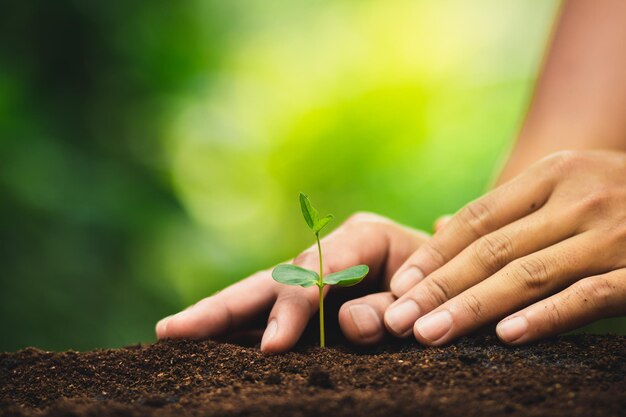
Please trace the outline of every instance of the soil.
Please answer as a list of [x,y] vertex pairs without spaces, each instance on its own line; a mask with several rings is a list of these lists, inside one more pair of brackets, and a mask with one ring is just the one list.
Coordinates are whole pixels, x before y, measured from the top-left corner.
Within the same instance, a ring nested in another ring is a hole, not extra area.
[[514,348],[504,346],[493,337],[479,336],[464,339],[453,345],[440,348],[423,348],[414,343],[396,343],[369,349],[340,346],[324,349],[302,346],[289,353],[273,356],[262,354],[257,348],[210,341],[168,341],[113,350],[98,350],[81,353],[70,351],[55,353],[29,348],[13,353],[0,353],[0,416],[314,416],[444,416],[448,415],[479,416],[626,416],[626,336],[572,335],[526,347]]

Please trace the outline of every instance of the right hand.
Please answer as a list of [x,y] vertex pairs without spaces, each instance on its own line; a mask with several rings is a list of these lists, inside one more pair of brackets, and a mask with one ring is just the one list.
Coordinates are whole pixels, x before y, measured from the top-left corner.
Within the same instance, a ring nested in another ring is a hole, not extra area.
[[[318,310],[318,287],[301,288],[280,284],[271,278],[271,268],[254,274],[172,316],[166,317],[156,324],[157,339],[174,338],[207,338],[227,336],[249,328],[258,317],[271,308],[261,343],[261,350],[265,352],[283,352],[293,347],[303,332],[309,320]],[[356,213],[322,240],[325,275],[359,264],[367,264],[371,271],[362,284],[377,291],[345,302],[339,311],[339,324],[346,338],[356,344],[373,344],[381,341],[386,332],[383,320],[385,310],[395,299],[389,291],[389,282],[396,271],[413,252],[429,238],[427,234],[401,225],[381,216],[370,213]],[[315,244],[293,259],[292,263],[313,270],[319,269],[319,258]],[[324,290],[325,295],[336,290],[327,285]],[[354,286],[340,290],[357,292]]]

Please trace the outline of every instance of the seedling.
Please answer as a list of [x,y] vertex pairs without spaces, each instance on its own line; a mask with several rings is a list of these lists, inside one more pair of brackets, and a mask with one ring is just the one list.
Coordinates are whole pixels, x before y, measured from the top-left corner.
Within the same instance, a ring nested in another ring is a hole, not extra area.
[[291,264],[281,264],[274,268],[272,272],[272,276],[275,281],[285,284],[306,287],[317,285],[319,289],[319,317],[320,339],[320,347],[325,348],[324,317],[324,304],[323,289],[325,285],[351,286],[359,283],[368,274],[369,270],[368,265],[358,265],[328,275],[324,278],[323,271],[323,262],[321,246],[319,237],[320,231],[332,220],[333,215],[329,214],[320,219],[318,211],[312,206],[307,195],[300,193],[299,197],[302,214],[308,226],[313,232],[316,239],[319,256],[319,273]]

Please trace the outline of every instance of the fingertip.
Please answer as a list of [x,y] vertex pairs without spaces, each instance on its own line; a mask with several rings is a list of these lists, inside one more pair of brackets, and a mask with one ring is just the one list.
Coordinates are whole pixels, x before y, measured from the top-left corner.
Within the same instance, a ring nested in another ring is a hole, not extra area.
[[343,304],[340,309],[338,313],[338,318],[339,324],[343,334],[349,342],[357,344],[361,341],[356,327],[349,312],[350,302]]
[[420,309],[416,302],[410,298],[397,300],[384,312],[384,323],[388,331],[395,336],[401,338],[406,338],[410,336],[412,332],[412,326],[419,317],[420,315]]
[[417,327],[417,323],[413,326],[412,333],[416,341],[422,345],[427,346],[436,347],[444,345],[448,342],[447,341],[443,339],[437,340],[434,341],[426,338],[422,335],[421,334]]
[[172,315],[170,315],[158,321],[155,327],[155,331],[157,339],[160,340],[166,338],[167,332],[167,324]]
[[439,311],[432,312],[422,317],[414,323],[412,330],[416,340],[422,344],[429,346],[443,346],[451,340],[450,333],[453,326],[453,318],[451,314],[448,310],[441,310]]
[[272,319],[267,325],[262,337],[261,344],[261,351],[268,353],[273,352],[275,348],[275,343],[276,335],[278,328],[276,319]]
[[227,309],[219,309],[214,306],[206,305],[199,307],[201,304],[197,304],[191,308],[186,309],[170,317],[161,325],[159,330],[164,338],[186,338],[197,339],[221,335],[229,328],[231,321],[229,313]]
[[414,265],[411,265],[406,268],[398,271],[390,281],[390,292],[396,297],[401,297],[418,283],[424,279],[425,275],[420,268]]
[[188,337],[189,330],[189,326],[187,326],[187,321],[188,317],[187,310],[183,310],[183,311],[167,317],[157,324],[157,335],[161,338],[173,338]]
[[267,344],[262,344],[260,349],[262,353],[271,355],[274,354],[278,354],[283,353],[288,351],[288,349],[284,348],[278,344],[274,343],[265,343]]
[[517,316],[515,317],[510,317],[503,320],[496,326],[496,333],[500,340],[508,344],[521,344],[528,331],[529,323],[525,316]]
[[339,315],[339,320],[340,326],[345,337],[352,343],[360,345],[370,345],[380,342],[384,336],[384,325],[381,317],[372,306],[364,303],[346,303],[340,308]]
[[279,325],[277,318],[272,318],[269,322],[264,332],[261,342],[261,350],[263,353],[272,354],[281,353],[285,352],[291,348],[295,342],[291,342],[291,338],[284,334],[281,334],[281,328]]

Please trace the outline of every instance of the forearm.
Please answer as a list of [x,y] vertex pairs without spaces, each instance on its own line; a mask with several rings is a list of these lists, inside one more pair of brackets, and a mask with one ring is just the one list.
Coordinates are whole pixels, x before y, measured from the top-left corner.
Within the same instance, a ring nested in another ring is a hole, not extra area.
[[563,4],[556,28],[538,80],[530,106],[515,145],[497,183],[502,183],[517,175],[531,164],[545,156],[560,150],[571,149],[605,149],[626,150],[626,0],[566,0]]

